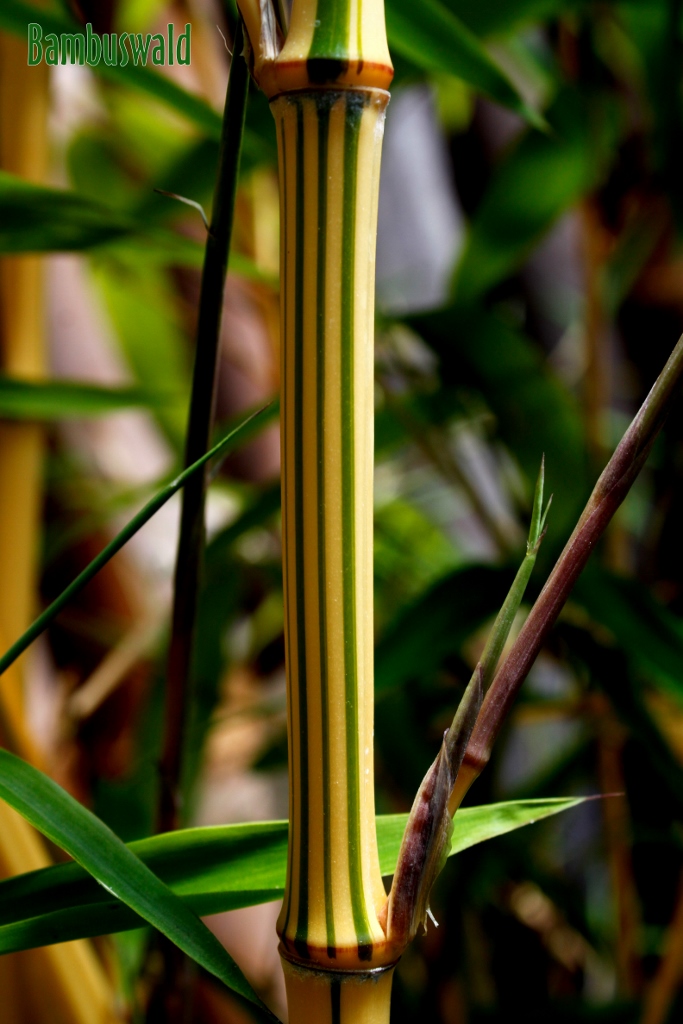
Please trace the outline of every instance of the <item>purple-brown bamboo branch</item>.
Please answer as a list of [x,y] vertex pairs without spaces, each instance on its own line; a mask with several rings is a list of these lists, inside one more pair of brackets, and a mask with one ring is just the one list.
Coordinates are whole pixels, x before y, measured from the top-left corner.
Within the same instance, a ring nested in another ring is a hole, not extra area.
[[471,784],[488,762],[493,744],[519,690],[591,553],[643,467],[670,407],[683,372],[683,336],[678,342],[664,368],[601,475],[577,524],[511,649],[496,673],[479,712],[449,803],[450,814],[454,813]]

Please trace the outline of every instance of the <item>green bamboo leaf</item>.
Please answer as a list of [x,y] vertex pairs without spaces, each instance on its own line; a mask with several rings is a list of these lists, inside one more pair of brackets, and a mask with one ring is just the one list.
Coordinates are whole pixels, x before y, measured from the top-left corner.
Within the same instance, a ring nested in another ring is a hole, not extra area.
[[539,554],[540,566],[566,540],[590,491],[590,481],[581,414],[576,400],[555,376],[532,341],[498,317],[482,310],[452,306],[435,313],[410,317],[409,323],[438,355],[443,386],[450,390],[469,388],[483,395],[495,418],[500,439],[511,449],[530,481],[534,479],[541,455],[545,450],[549,488],[554,494],[553,512],[549,519],[547,538]]
[[424,678],[432,670],[437,668],[448,654],[458,652],[468,637],[489,618],[496,614],[504,600],[512,580],[512,572],[486,566],[469,566],[457,569],[428,588],[417,598],[398,613],[381,638],[376,651],[375,676],[376,699],[413,678]]
[[49,839],[67,852],[93,876],[99,884],[173,941],[181,949],[236,992],[262,1009],[273,1019],[226,950],[186,904],[176,895],[99,819],[44,774],[7,751],[0,751],[0,796]]
[[[484,842],[577,806],[592,797],[559,797],[508,801],[489,805],[461,808],[454,817],[449,857]],[[378,839],[381,871],[384,876],[393,873],[408,815],[404,814],[382,816],[378,818]]]
[[[98,250],[123,255],[130,252],[130,246],[134,241],[136,256],[160,265],[172,264],[200,268],[203,262],[204,246],[195,240],[155,226],[148,230],[143,219],[113,209],[73,190],[57,189],[36,185],[8,172],[0,171],[0,253],[13,253]],[[230,269],[252,279],[273,284],[272,278],[258,269],[252,261],[240,254],[232,253],[230,257]]]
[[598,184],[614,145],[617,126],[611,108],[589,111],[577,93],[566,87],[559,95],[547,115],[552,133],[529,132],[498,169],[474,215],[467,244],[456,272],[455,291],[458,301],[463,304],[474,303],[520,265],[534,246],[565,210]]
[[492,627],[479,663],[484,691],[488,688],[498,665],[504,647],[524,596],[544,534],[545,525],[552,498],[544,508],[545,460],[543,456],[535,490],[531,520],[525,556]]
[[497,0],[443,0],[449,9],[475,34],[483,37],[494,36],[499,37],[510,33],[521,26],[556,16],[566,9],[577,7],[576,0],[506,0],[505,4]]
[[154,407],[159,405],[172,404],[176,401],[174,396],[160,396],[136,387],[106,387],[69,380],[32,381],[15,379],[0,375],[0,417],[8,419],[33,420],[51,420],[78,417],[93,417],[137,406]]
[[[287,821],[188,829],[133,842],[127,848],[177,894],[190,909],[201,916],[278,899],[284,894],[287,848]],[[66,940],[122,931],[141,926],[140,916],[109,895],[77,864],[64,864],[29,873],[0,882],[0,954]],[[451,854],[581,804],[585,797],[524,800],[460,809],[455,817]],[[408,815],[377,816],[377,831],[382,873],[393,874]]]
[[92,247],[122,236],[139,231],[139,225],[103,205],[74,192],[35,185],[5,171],[0,171],[0,253],[47,251],[52,250],[78,251]]
[[526,104],[508,78],[486,51],[475,35],[439,0],[422,0],[418,8],[409,0],[388,0],[386,7],[387,32],[391,49],[420,68],[429,72],[441,71],[457,76],[498,102],[518,112],[527,120],[538,127],[544,126],[544,119]]
[[0,659],[0,676],[4,673],[10,666],[44,630],[74,595],[80,591],[127,542],[186,482],[196,472],[213,458],[235,446],[238,438],[243,441],[250,437],[256,420],[263,425],[270,411],[268,407],[250,416],[226,435],[208,452],[158,492],[133,518],[86,568],[32,624]]

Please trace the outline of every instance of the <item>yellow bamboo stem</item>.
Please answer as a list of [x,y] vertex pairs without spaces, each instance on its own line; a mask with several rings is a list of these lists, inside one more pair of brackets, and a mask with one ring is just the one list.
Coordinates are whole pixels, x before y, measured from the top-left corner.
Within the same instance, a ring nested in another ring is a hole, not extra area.
[[393,72],[387,48],[383,0],[295,0],[285,41],[268,5],[255,0],[240,0],[249,40],[253,73],[269,98],[277,126],[281,213],[282,459],[285,631],[290,749],[290,829],[286,894],[278,923],[291,1024],[388,1024],[392,968],[397,956],[379,919],[387,900],[380,874],[374,821],[372,537],[374,375],[374,275],[380,155],[388,88]]
[[[43,432],[38,425],[0,423],[0,636],[4,648],[26,629],[34,613],[42,480]],[[116,1019],[111,988],[90,944],[81,941],[24,952],[0,959],[0,1001],[3,1024],[108,1024]],[[31,181],[43,182],[47,165],[48,68],[44,65],[27,67],[25,40],[0,34],[0,167]],[[34,256],[19,256],[0,260],[0,364],[4,373],[26,379],[40,379],[45,374],[45,343],[42,259]],[[41,838],[24,819],[0,801],[0,878],[47,866],[52,862]],[[35,762],[40,759],[26,726],[20,664],[0,682],[0,724],[3,742],[12,744],[19,754]]]
[[316,971],[299,967],[283,960],[290,1022],[314,1022],[318,1024],[389,1024],[390,1000],[393,967],[367,973]]
[[[52,1024],[111,1024],[118,1019],[114,1011],[112,992],[104,971],[94,954],[92,947],[85,941],[76,941],[28,951],[1,958],[0,963],[9,965],[0,976],[0,986],[10,975],[13,979],[15,1018],[7,1013],[4,990],[0,992],[1,1018],[4,1024]],[[0,800],[0,877],[7,877],[49,866],[51,862],[42,840],[31,826],[8,805]]]
[[[2,423],[0,427],[0,563],[4,585],[0,589],[0,629],[10,642],[14,641],[31,621],[35,598],[35,577],[39,528],[43,441],[41,428],[36,425]],[[0,39],[0,168],[40,183],[44,178],[47,160],[46,118],[47,114],[47,66],[27,67],[25,41],[1,34]],[[43,377],[45,367],[42,262],[38,257],[24,255],[0,260],[0,356],[3,373],[30,380]]]
[[373,966],[382,962],[385,937],[376,915],[386,899],[379,872],[375,833],[372,745],[373,702],[372,637],[372,538],[373,297],[368,285],[372,282],[379,167],[379,137],[387,94],[326,91],[282,96],[272,104],[279,132],[285,249],[284,290],[283,442],[286,629],[292,747],[292,837],[287,894],[279,926],[284,945],[291,954],[331,968]]

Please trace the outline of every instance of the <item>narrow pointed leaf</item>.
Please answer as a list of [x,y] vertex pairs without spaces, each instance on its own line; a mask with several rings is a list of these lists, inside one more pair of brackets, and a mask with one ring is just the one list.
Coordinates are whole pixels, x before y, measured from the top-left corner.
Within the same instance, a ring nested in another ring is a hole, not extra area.
[[[263,822],[184,830],[130,843],[129,849],[197,914],[205,915],[282,898],[286,881],[287,822]],[[78,864],[66,864],[35,871],[0,882],[0,953],[136,928],[143,923],[136,913],[103,890]],[[450,855],[580,804],[584,798],[524,800],[461,809],[454,820]],[[394,871],[408,815],[377,816],[377,832],[382,873],[389,876]]]
[[267,407],[249,417],[231,431],[200,459],[181,473],[150,500],[87,567],[33,623],[0,659],[0,676],[4,673],[10,666],[46,628],[73,596],[81,590],[99,571],[177,491],[181,489],[189,478],[213,458],[235,446],[238,439],[245,441],[252,435],[249,428],[253,429],[257,421],[263,423],[269,411]]
[[176,895],[99,819],[44,774],[8,752],[0,750],[0,796],[49,839],[72,856],[109,892],[162,932],[191,957],[235,991],[259,1007],[263,1005],[228,953],[188,906]]
[[[510,801],[460,809],[454,819],[449,857],[478,844],[508,833],[579,805],[592,797],[559,797]],[[407,818],[405,814],[378,817],[378,835],[381,872],[384,876],[393,872]]]
[[526,590],[543,537],[544,524],[548,506],[543,513],[543,504],[545,469],[544,459],[542,459],[534,495],[532,515],[525,556],[491,629],[480,662],[482,674],[482,683],[484,691],[488,689]]
[[36,185],[6,171],[0,171],[0,252],[5,253],[60,250],[65,251],[79,251],[139,231],[139,226],[121,213],[76,192]]
[[409,0],[389,0],[386,7],[387,32],[391,49],[424,70],[446,72],[457,76],[503,105],[512,108],[538,127],[544,124],[543,119],[524,102],[508,78],[488,54],[476,36],[439,0],[422,0],[418,8]]
[[[150,228],[143,217],[116,210],[76,191],[36,185],[8,172],[0,171],[0,253],[48,252],[53,251],[86,251],[97,248],[98,252],[124,255],[131,244],[144,253],[145,259],[155,264],[200,267],[204,256],[204,246],[195,240],[154,225]],[[231,270],[252,279],[273,284],[273,277],[260,270],[250,259],[238,253],[231,253],[229,264]]]
[[0,418],[27,420],[52,420],[76,417],[94,417],[137,406],[149,407],[176,402],[176,396],[155,395],[137,387],[107,387],[69,380],[30,381],[0,376]]

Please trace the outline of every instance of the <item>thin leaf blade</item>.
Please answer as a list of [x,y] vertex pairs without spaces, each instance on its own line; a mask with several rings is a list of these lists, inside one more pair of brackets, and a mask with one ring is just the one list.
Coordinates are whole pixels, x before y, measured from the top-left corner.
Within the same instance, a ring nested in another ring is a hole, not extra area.
[[236,964],[213,935],[182,900],[177,896],[99,819],[44,774],[7,751],[0,751],[0,796],[48,838],[67,852],[93,876],[101,886],[162,932],[191,957],[235,991],[257,1006],[264,1006]]
[[[182,830],[131,843],[128,848],[197,914],[207,915],[282,898],[286,873],[287,821],[276,821]],[[71,939],[89,937],[139,927],[142,922],[137,914],[109,896],[77,863],[43,869],[0,882],[0,954]],[[470,847],[581,804],[585,797],[513,801],[461,809],[455,818],[451,856]],[[387,875],[394,872],[407,814],[377,816],[377,834],[382,872]]]
[[176,396],[155,395],[141,388],[128,386],[108,387],[71,380],[27,381],[0,375],[0,417],[15,420],[59,420],[68,418],[100,416],[134,407],[147,407],[176,402]]
[[498,102],[520,113],[525,119],[539,127],[544,125],[543,119],[524,102],[511,82],[490,56],[475,35],[445,6],[437,0],[420,0],[419,18],[415,18],[415,8],[411,0],[389,0],[386,9],[387,30],[390,48],[423,70],[445,72],[457,76]]

